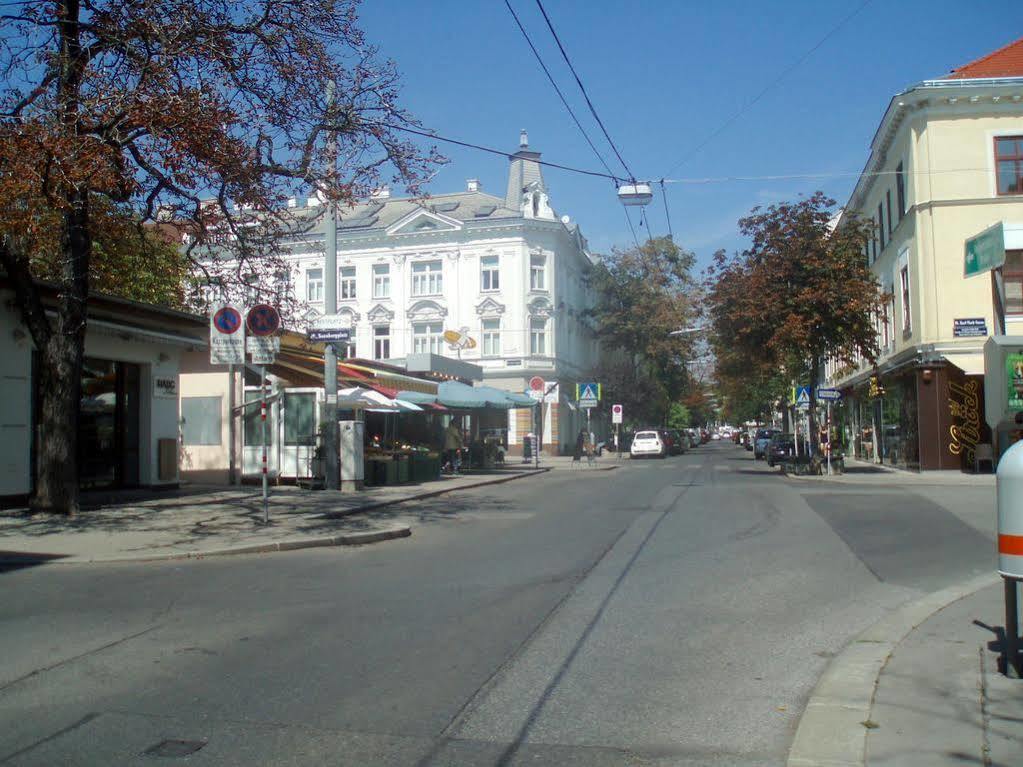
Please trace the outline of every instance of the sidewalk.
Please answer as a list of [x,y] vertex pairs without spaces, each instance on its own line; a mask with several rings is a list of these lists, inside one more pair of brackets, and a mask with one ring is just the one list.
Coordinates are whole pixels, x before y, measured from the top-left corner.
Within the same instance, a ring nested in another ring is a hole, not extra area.
[[988,767],[1012,767],[1023,763],[1023,680],[1010,679],[998,672],[1004,619],[1002,582],[994,573],[960,586],[932,594],[893,613],[852,641],[830,664],[808,703],[789,754],[788,767],[808,767],[812,765],[889,767],[943,767],[947,765],[984,765]]
[[542,465],[539,473],[531,467],[512,466],[420,484],[369,488],[361,492],[343,493],[307,490],[293,486],[274,486],[270,488],[269,525],[264,525],[261,489],[258,485],[226,486],[188,486],[172,491],[133,491],[109,494],[85,494],[82,511],[75,519],[28,514],[26,510],[0,511],[0,562],[15,563],[48,561],[58,563],[109,562],[183,558],[283,550],[321,546],[361,544],[411,535],[410,526],[393,520],[394,515],[374,512],[401,503],[542,474],[552,467]]
[[986,486],[995,487],[995,474],[972,474],[954,470],[926,471],[916,472],[880,465],[846,457],[844,460],[845,472],[841,474],[815,476],[811,475],[786,475],[788,478],[801,481],[869,485],[898,483],[920,485],[955,485]]

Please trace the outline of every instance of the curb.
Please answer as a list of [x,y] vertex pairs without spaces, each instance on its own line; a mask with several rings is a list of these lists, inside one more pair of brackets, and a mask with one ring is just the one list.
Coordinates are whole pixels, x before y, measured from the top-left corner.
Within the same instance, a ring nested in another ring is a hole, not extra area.
[[0,557],[0,565],[72,564],[107,564],[194,559],[221,556],[264,553],[322,547],[362,545],[411,536],[411,528],[407,525],[397,525],[384,529],[299,539],[293,539],[267,543],[242,545],[217,549],[124,557],[81,559],[68,558],[59,559],[47,554],[38,556],[27,554],[11,557]]
[[951,604],[1002,580],[997,573],[983,575],[933,593],[900,608],[882,619],[855,637],[828,665],[813,691],[801,717],[787,759],[787,767],[863,767],[866,762],[866,741],[869,730],[863,723],[869,721],[878,679],[891,655],[908,634],[931,616]]

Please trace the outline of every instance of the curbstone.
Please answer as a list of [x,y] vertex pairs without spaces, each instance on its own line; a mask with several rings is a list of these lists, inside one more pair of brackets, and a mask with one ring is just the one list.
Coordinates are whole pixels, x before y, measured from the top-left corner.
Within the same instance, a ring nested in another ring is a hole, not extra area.
[[787,758],[787,767],[864,767],[866,758],[866,743],[868,730],[864,723],[870,719],[879,677],[892,654],[909,634],[931,616],[951,604],[999,582],[1002,578],[996,573],[988,573],[930,594],[896,610],[860,633],[831,661],[818,681],[801,718]]

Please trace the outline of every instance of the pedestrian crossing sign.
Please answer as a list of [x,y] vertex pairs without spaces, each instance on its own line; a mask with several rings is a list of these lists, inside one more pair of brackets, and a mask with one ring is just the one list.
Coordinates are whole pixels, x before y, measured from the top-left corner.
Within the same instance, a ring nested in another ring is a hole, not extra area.
[[795,402],[796,406],[800,408],[808,408],[810,401],[810,386],[800,386],[797,390]]
[[581,407],[586,408],[596,407],[601,397],[601,387],[599,383],[595,382],[576,383],[576,397]]

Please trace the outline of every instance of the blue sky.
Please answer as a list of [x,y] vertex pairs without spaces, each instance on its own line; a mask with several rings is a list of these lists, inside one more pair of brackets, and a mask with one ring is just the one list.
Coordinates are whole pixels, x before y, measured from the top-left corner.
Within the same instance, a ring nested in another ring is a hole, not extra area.
[[[866,161],[869,142],[892,95],[916,82],[942,75],[1023,35],[1023,4],[1018,0],[857,0],[788,0],[784,2],[611,2],[607,0],[545,0],[547,11],[609,132],[638,178],[692,178],[858,172]],[[443,135],[515,152],[521,127],[529,131],[530,145],[547,160],[595,170],[603,170],[546,79],[502,0],[367,0],[360,15],[369,39],[396,62],[403,77],[403,104],[429,128]],[[735,221],[754,207],[822,189],[843,204],[856,178],[840,177],[814,181],[738,181],[668,186],[668,201],[676,241],[695,252],[702,267],[717,248],[743,248]],[[548,169],[544,170],[555,210],[578,220],[593,249],[601,253],[633,241],[611,182]],[[510,0],[582,123],[613,169],[612,156],[558,52],[534,0]],[[451,163],[438,173],[428,190],[435,194],[464,189],[465,178],[478,177],[487,191],[503,196],[508,163],[500,157],[440,144]],[[692,151],[859,8],[854,17],[698,153]],[[657,236],[667,230],[660,197],[648,209],[650,231]]]

